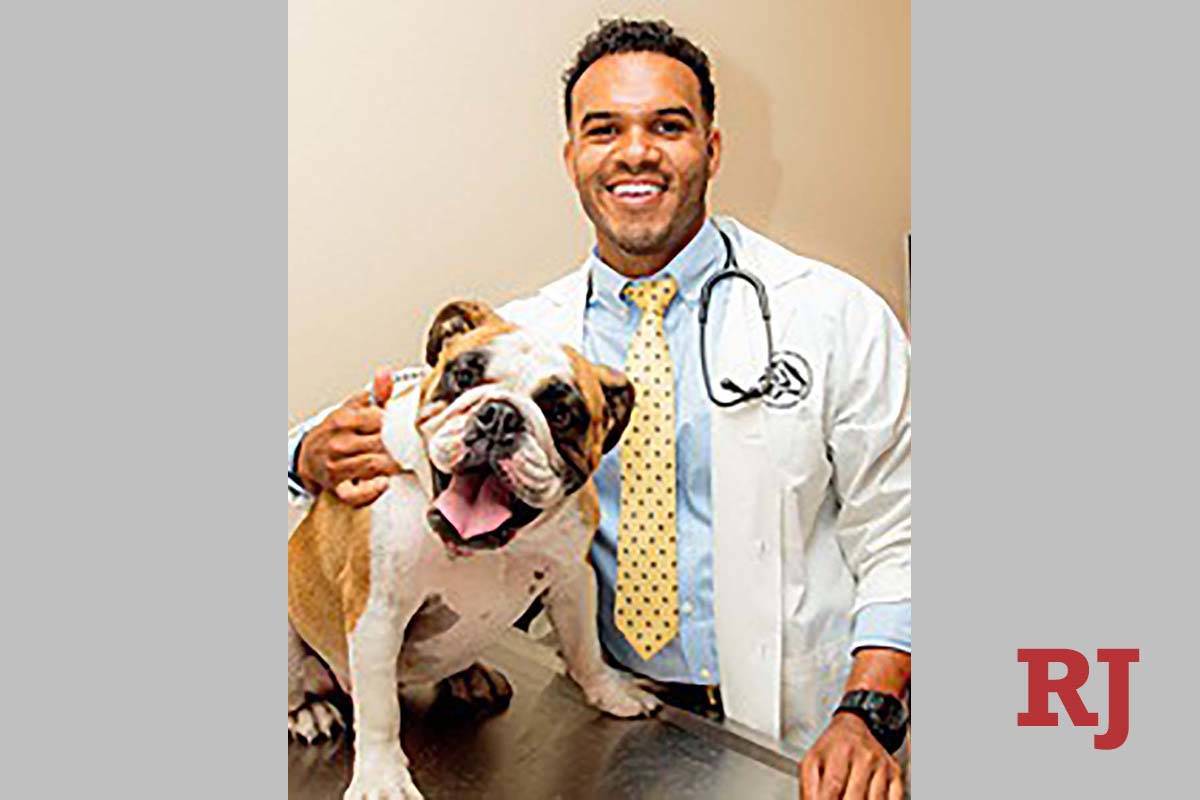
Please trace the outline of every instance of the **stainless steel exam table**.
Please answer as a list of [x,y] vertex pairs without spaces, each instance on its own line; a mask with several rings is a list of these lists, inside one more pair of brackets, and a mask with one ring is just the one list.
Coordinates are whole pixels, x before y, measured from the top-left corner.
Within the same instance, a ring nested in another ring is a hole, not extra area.
[[[577,686],[562,674],[560,662],[551,649],[514,629],[485,654],[485,660],[504,671],[515,689],[511,707],[499,715],[475,721],[455,721],[437,713],[431,688],[404,694],[402,701],[402,739],[415,779],[427,800],[549,800],[718,798],[740,800],[797,800],[799,792],[795,769],[800,755],[731,722],[719,723],[669,707],[656,718],[632,721],[612,719],[586,705]],[[288,742],[288,796],[294,800],[340,800],[350,778],[353,751],[345,734],[333,741],[310,745]]]

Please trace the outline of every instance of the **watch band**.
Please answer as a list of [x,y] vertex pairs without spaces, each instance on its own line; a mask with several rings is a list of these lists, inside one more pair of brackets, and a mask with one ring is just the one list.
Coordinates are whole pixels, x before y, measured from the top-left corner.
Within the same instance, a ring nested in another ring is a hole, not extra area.
[[894,696],[881,692],[866,690],[855,690],[845,694],[834,713],[844,712],[851,713],[863,720],[872,734],[888,753],[894,753],[901,747],[906,737],[910,716],[902,701]]

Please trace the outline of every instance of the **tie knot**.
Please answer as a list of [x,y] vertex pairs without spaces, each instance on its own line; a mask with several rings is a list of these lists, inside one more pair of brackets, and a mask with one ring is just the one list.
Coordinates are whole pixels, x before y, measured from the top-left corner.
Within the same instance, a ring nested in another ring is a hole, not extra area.
[[634,303],[645,313],[653,313],[661,317],[678,290],[678,285],[674,277],[669,276],[664,278],[640,283],[631,283],[626,285],[622,292],[623,296]]

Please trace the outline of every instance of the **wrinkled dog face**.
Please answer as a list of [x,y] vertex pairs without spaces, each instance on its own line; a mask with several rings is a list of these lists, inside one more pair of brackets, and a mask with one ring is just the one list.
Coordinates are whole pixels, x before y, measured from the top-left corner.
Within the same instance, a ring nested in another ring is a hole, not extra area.
[[502,546],[543,511],[556,507],[585,484],[598,465],[601,455],[617,443],[632,411],[633,388],[622,375],[587,361],[572,349],[559,346],[504,321],[481,303],[457,302],[446,306],[433,321],[425,354],[433,370],[423,385],[418,425],[434,471],[435,499],[428,516],[432,528],[455,550],[488,549]]

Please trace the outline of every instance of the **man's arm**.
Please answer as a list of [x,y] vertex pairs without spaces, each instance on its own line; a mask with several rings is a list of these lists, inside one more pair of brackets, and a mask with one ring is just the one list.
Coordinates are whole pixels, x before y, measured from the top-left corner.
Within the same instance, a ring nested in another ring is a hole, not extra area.
[[[866,290],[849,298],[840,320],[841,327],[830,375],[829,444],[839,505],[837,537],[856,584],[853,666],[844,690],[881,692],[903,702],[911,679],[911,547],[911,427],[908,341],[894,316],[880,297]],[[806,754],[801,766],[801,796],[807,800],[842,798],[849,800],[897,800],[904,795],[898,761],[881,746],[862,719],[849,711],[834,714],[825,732]]]
[[[834,800],[838,798],[880,800],[901,800],[904,792],[900,765],[875,738],[865,722],[853,713],[843,711],[835,714],[826,730],[805,756],[801,764],[801,797],[805,800]],[[855,653],[852,670],[845,687],[845,691],[868,690],[902,698],[907,694],[911,675],[911,657],[908,653],[882,648],[863,648]]]

